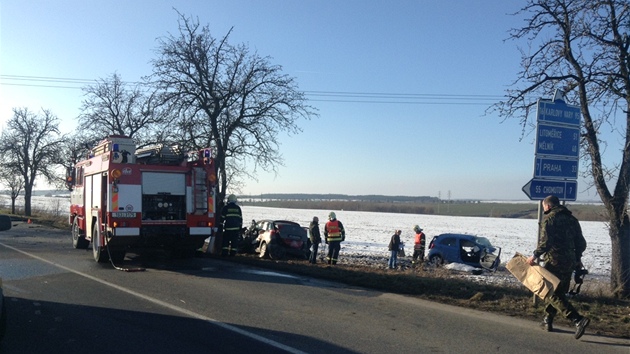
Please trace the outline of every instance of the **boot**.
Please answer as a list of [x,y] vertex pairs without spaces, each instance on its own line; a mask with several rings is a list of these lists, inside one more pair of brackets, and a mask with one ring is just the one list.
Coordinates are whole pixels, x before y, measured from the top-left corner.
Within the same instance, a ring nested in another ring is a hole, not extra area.
[[575,335],[575,339],[579,339],[584,333],[586,328],[590,323],[590,319],[586,317],[581,317],[581,319],[577,321],[575,321],[576,330]]
[[548,315],[544,317],[542,323],[541,321],[541,326],[543,329],[544,330],[548,332],[552,332],[553,330],[553,316],[550,316]]

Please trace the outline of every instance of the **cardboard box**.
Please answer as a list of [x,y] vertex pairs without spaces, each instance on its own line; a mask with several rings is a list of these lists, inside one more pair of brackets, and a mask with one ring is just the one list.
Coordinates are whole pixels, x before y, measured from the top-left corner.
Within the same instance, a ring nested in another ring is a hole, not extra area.
[[542,299],[545,299],[553,294],[560,282],[558,278],[546,269],[538,265],[534,265],[532,266],[527,263],[527,257],[517,252],[514,257],[506,264],[506,268],[520,281],[530,290],[536,295]]

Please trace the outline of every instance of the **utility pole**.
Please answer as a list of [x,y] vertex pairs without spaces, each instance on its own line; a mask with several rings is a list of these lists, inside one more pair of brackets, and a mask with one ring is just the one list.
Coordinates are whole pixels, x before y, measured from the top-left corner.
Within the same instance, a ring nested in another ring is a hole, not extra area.
[[447,206],[447,212],[450,213],[450,206],[451,196],[451,192],[452,191],[448,190],[448,195],[447,199],[448,197]]

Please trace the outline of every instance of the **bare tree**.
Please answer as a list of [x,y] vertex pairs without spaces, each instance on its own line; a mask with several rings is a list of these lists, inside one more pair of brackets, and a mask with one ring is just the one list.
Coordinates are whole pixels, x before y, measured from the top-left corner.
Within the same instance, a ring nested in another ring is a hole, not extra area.
[[[566,93],[567,101],[579,106],[583,115],[582,136],[582,148],[586,153],[587,168],[593,180],[593,185],[606,208],[612,248],[611,277],[611,289],[617,297],[630,297],[630,221],[627,210],[630,188],[630,55],[629,51],[630,5],[627,0],[529,0],[519,14],[526,16],[525,26],[511,30],[510,39],[515,40],[527,39],[529,46],[522,50],[522,69],[504,101],[495,106],[503,117],[519,116],[524,129],[530,125],[537,97],[551,97],[554,89],[560,89]],[[611,142],[603,141],[601,133],[607,129],[617,133],[622,142],[619,146],[620,156],[619,162],[612,166],[605,166],[602,156],[605,146]]]
[[69,179],[75,178],[74,173],[74,168],[77,162],[86,159],[90,150],[98,141],[90,140],[92,139],[81,131],[79,131],[74,134],[66,138],[66,140],[62,143],[61,147],[63,159],[62,158],[61,165],[66,173],[66,177],[59,189],[67,188],[71,190],[71,185],[73,185]]
[[280,66],[271,64],[270,59],[250,52],[246,45],[232,45],[228,42],[230,31],[222,39],[214,39],[207,26],[201,27],[197,21],[179,14],[179,32],[177,36],[170,35],[160,39],[151,80],[161,92],[163,100],[171,105],[178,113],[177,129],[184,146],[195,149],[211,147],[215,150],[218,185],[218,201],[222,202],[228,189],[237,191],[244,176],[254,178],[258,166],[264,170],[277,172],[277,168],[282,162],[277,136],[282,130],[290,134],[301,132],[296,122],[299,118],[309,119],[316,115],[315,109],[307,105],[303,92],[299,91],[294,79],[282,74]]
[[33,188],[37,178],[41,176],[49,183],[54,183],[58,179],[57,168],[61,163],[60,147],[65,138],[60,133],[58,129],[59,119],[48,110],[43,110],[40,115],[31,112],[26,108],[13,108],[14,116],[8,121],[7,126],[1,133],[0,151],[6,163],[5,167],[9,170],[17,172],[24,182],[24,195],[25,199],[24,208],[26,216],[31,216],[31,200]]
[[11,213],[16,215],[16,200],[19,195],[22,191],[24,187],[24,181],[19,175],[17,171],[10,169],[8,164],[4,157],[0,156],[1,163],[0,168],[0,182],[8,188],[10,193],[11,203]]
[[124,82],[118,73],[114,73],[109,78],[97,80],[96,84],[82,88],[86,97],[82,102],[81,113],[79,117],[79,129],[85,132],[89,132],[94,140],[99,140],[108,135],[123,135],[132,138],[139,144],[153,143],[154,136],[161,134],[170,117],[168,110],[160,106],[156,96],[150,92],[147,85],[140,84],[132,85]]

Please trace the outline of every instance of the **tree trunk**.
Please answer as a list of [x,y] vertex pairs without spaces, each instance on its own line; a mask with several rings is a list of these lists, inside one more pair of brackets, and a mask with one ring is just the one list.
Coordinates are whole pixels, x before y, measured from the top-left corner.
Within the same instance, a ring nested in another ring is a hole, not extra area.
[[16,213],[16,208],[15,210],[16,200],[17,196],[15,197],[11,197],[11,210],[12,210],[11,212],[14,216]]
[[24,209],[24,215],[27,216],[32,216],[31,213],[31,205],[32,189],[32,185],[31,187],[27,186],[25,189],[24,198],[25,198]]
[[611,290],[614,296],[618,298],[625,298],[630,296],[630,221],[628,215],[626,213],[621,220],[613,220],[610,225],[609,232],[611,239],[612,258],[611,261]]

